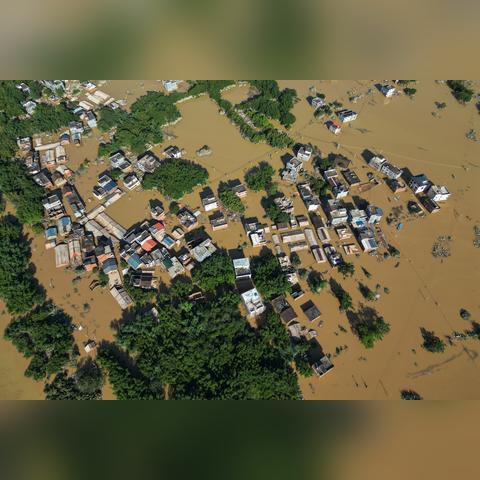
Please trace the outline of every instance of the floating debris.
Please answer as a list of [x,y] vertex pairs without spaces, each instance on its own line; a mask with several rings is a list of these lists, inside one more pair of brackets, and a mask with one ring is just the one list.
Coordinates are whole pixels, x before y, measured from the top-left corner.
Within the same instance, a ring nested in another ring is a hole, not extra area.
[[441,257],[445,258],[451,256],[450,243],[452,240],[452,236],[439,236],[435,242],[432,247],[432,255],[437,258]]
[[474,228],[474,233],[475,237],[473,243],[475,248],[480,248],[480,225],[475,225]]
[[460,310],[460,317],[465,320],[470,320],[471,316],[470,312],[467,310],[463,308],[461,309]]
[[473,141],[477,141],[476,131],[472,129],[470,129],[466,134],[466,138]]
[[212,151],[208,145],[205,145],[196,151],[196,155],[199,157],[211,155],[212,153]]

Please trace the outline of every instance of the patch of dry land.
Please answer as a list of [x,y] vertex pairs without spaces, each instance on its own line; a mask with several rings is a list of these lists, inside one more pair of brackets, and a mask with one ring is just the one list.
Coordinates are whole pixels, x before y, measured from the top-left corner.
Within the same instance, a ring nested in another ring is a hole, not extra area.
[[[472,129],[480,133],[480,116],[474,104],[461,105],[451,95],[446,85],[432,81],[417,82],[417,94],[412,99],[402,94],[387,100],[376,88],[373,81],[308,81],[280,81],[280,88],[295,88],[300,99],[293,111],[297,119],[289,134],[297,141],[317,146],[323,157],[333,152],[347,156],[362,182],[367,182],[367,172],[375,173],[380,184],[362,194],[352,189],[345,201],[352,202],[354,194],[383,209],[384,215],[380,225],[387,241],[400,250],[400,257],[386,259],[364,253],[343,257],[355,265],[355,276],[345,279],[327,263],[317,264],[309,250],[300,251],[301,268],[317,270],[327,279],[333,278],[352,296],[354,313],[367,305],[376,309],[392,327],[390,333],[372,349],[364,348],[352,331],[346,314],[339,311],[337,300],[328,289],[313,295],[304,280],[299,281],[306,293],[300,300],[288,299],[302,324],[317,331],[317,339],[325,353],[331,354],[335,368],[323,377],[299,378],[305,399],[399,399],[401,389],[412,389],[427,399],[480,399],[480,341],[475,338],[452,341],[443,353],[429,353],[422,348],[421,328],[433,331],[441,338],[470,329],[472,323],[461,318],[458,311],[465,307],[480,324],[480,249],[474,247],[474,226],[480,224],[480,142],[466,139],[466,132]],[[265,160],[278,171],[283,167],[281,156],[292,151],[274,149],[264,144],[254,144],[243,138],[210,98],[202,96],[177,105],[183,119],[166,130],[168,140],[152,149],[159,155],[170,143],[186,150],[185,157],[202,165],[210,172],[209,185],[216,194],[219,181],[243,178],[247,170]],[[74,333],[80,345],[88,339],[113,339],[112,321],[120,318],[121,310],[107,289],[88,289],[95,274],[86,274],[74,282],[75,272],[55,267],[54,250],[45,250],[43,236],[32,236],[33,261],[37,277],[55,303],[66,310],[84,330]],[[368,167],[361,154],[365,149],[384,155],[394,164],[417,174],[423,173],[436,184],[448,186],[452,196],[437,213],[416,217],[407,212],[407,203],[415,198],[411,190],[393,194],[379,174]],[[40,398],[42,387],[22,375],[27,362],[2,338],[0,348],[0,398]],[[91,165],[74,183],[90,210],[97,203],[91,191],[99,174],[109,166],[96,159],[100,133],[95,129],[81,147],[67,146],[70,168],[75,169],[87,158]],[[306,100],[312,86],[326,95],[327,101],[337,100],[358,113],[358,120],[348,123],[337,137],[326,128],[323,121],[314,119],[313,110]],[[158,192],[137,190],[126,194],[107,209],[107,213],[126,228],[149,217],[148,201],[158,197],[167,208],[168,202]],[[241,221],[230,222],[228,229],[212,232],[197,189],[180,202],[202,212],[200,220],[218,247],[232,249],[249,242],[244,251],[247,256],[257,255],[260,249],[251,247]],[[107,81],[101,89],[129,104],[149,89],[161,89],[157,81]],[[255,216],[268,223],[260,201],[265,194],[250,192],[243,200],[246,207],[245,217]],[[280,191],[294,198],[295,215],[308,214],[295,188],[276,175]],[[432,245],[440,236],[450,236],[450,256],[438,259],[432,255]],[[299,306],[312,299],[321,311],[321,318],[310,324]],[[223,93],[233,103],[249,96],[249,86],[237,86]],[[368,303],[359,292],[359,282],[379,292],[380,299]],[[194,153],[205,143],[213,150],[210,156],[198,157]],[[400,217],[389,225],[385,219],[395,210]],[[332,242],[340,251],[342,243],[332,229]],[[0,318],[0,328],[4,328],[8,320],[4,311]],[[438,110],[434,102],[446,102],[446,108]],[[177,223],[173,218],[167,218],[167,229]],[[361,97],[355,104],[348,100],[354,94]],[[267,246],[273,249],[270,232]],[[362,268],[372,275],[368,279]]]

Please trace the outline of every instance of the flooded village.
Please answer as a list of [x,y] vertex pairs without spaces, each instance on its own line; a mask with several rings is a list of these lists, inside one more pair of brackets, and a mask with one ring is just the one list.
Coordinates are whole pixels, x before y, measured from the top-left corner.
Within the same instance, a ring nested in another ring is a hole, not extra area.
[[[261,322],[266,309],[275,310],[293,342],[306,341],[312,347],[308,357],[312,375],[298,375],[304,399],[398,399],[402,390],[418,391],[425,398],[479,398],[480,384],[477,374],[480,341],[465,333],[480,316],[478,291],[480,259],[476,237],[479,221],[480,144],[465,134],[480,129],[480,115],[473,104],[459,105],[443,82],[417,82],[414,94],[393,81],[278,81],[280,88],[295,89],[298,98],[292,110],[296,120],[287,131],[295,144],[285,149],[248,141],[208,95],[182,98],[176,105],[182,117],[163,128],[163,142],[147,146],[141,155],[123,149],[99,156],[98,147],[112,138],[98,129],[99,108],[126,109],[149,90],[169,94],[188,90],[188,82],[172,81],[115,81],[63,82],[64,94],[75,103],[78,120],[56,134],[18,138],[19,157],[35,182],[44,189],[44,232],[29,231],[35,275],[49,297],[73,319],[75,340],[82,356],[94,356],[98,343],[115,338],[113,325],[135,305],[138,292],[167,287],[177,277],[190,276],[200,264],[221,252],[227,252],[233,266],[242,312],[253,326]],[[166,197],[159,189],[145,188],[145,183],[168,159],[185,159],[200,165],[208,174],[207,180],[179,198]],[[42,398],[42,390],[33,380],[24,378],[25,361],[9,342],[1,340],[0,394],[2,398]],[[290,285],[287,294],[264,299],[252,275],[252,261],[269,250]],[[357,324],[372,318],[384,319],[389,328],[373,348],[366,348],[354,332]],[[242,81],[223,90],[222,97],[235,105],[256,95],[255,87]],[[422,347],[422,329],[445,339],[445,351],[434,355]],[[250,174],[271,168],[270,190],[251,188]],[[10,318],[4,310],[0,322],[3,330]],[[104,388],[104,398],[114,398],[108,383]],[[204,294],[199,290],[190,293],[192,303]],[[463,309],[469,313],[467,321],[459,312]]]

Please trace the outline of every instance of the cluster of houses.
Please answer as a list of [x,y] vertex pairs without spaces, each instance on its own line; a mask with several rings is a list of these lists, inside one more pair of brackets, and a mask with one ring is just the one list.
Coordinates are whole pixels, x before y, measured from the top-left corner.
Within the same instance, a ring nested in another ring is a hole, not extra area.
[[433,213],[439,211],[440,207],[439,203],[446,201],[450,197],[450,193],[447,187],[442,185],[437,185],[430,181],[427,176],[423,174],[413,175],[406,171],[397,167],[388,161],[384,156],[374,155],[368,162],[369,166],[385,175],[387,184],[394,193],[405,191],[407,185],[418,198],[423,206],[429,213]]

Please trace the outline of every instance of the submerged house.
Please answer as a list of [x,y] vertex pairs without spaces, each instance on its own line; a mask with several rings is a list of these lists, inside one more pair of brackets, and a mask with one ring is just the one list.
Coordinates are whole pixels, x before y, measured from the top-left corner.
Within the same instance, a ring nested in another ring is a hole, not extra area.
[[358,115],[357,113],[351,110],[347,109],[343,109],[338,111],[337,110],[336,114],[343,123],[346,123],[351,122],[357,119]]

